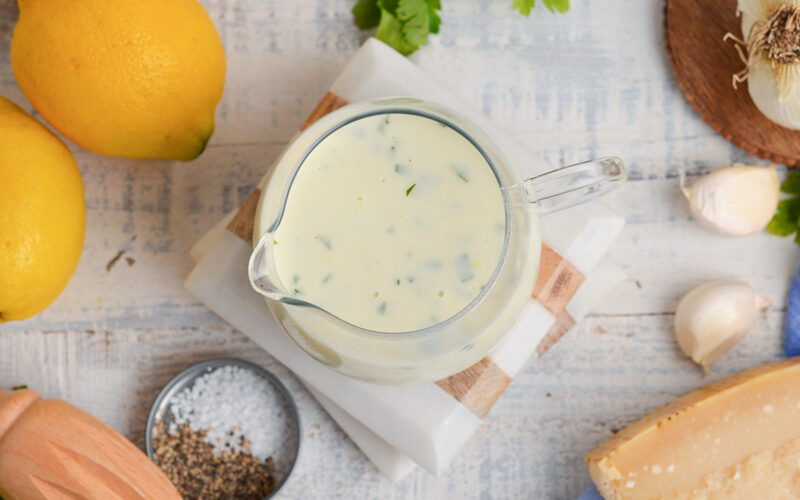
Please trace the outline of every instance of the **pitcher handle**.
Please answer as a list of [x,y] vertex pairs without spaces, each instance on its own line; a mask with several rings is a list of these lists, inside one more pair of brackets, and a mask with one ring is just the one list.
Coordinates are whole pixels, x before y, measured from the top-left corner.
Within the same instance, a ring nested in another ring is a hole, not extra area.
[[604,157],[598,159],[575,164],[545,173],[525,180],[522,184],[529,201],[537,206],[539,214],[547,214],[577,205],[597,196],[603,195],[618,187],[625,182],[627,175],[623,161],[617,157]]

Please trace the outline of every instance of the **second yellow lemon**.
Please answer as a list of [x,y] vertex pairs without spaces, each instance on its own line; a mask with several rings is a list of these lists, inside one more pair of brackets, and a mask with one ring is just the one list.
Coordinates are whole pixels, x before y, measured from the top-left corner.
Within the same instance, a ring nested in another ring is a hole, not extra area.
[[85,227],[85,211],[83,186],[79,169],[70,151],[51,131],[8,100],[0,97],[0,322],[25,319],[43,310],[61,293],[76,268],[82,251]]
[[42,116],[61,133],[84,148],[99,154],[140,158],[163,158],[190,161],[202,152],[214,129],[214,111],[223,93],[225,68],[224,49],[213,22],[198,0],[18,0],[20,13],[12,41],[12,67],[21,89]]

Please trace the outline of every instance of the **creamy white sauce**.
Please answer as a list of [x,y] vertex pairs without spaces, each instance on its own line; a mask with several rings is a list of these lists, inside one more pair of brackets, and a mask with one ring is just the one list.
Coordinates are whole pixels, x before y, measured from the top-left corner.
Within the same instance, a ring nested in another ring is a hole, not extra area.
[[272,247],[279,280],[288,293],[314,304],[356,326],[380,332],[403,332],[426,328],[454,316],[478,296],[491,277],[501,257],[506,229],[506,215],[501,191],[493,171],[478,149],[459,133],[436,120],[412,114],[394,113],[361,118],[336,130],[315,147],[298,170],[291,187],[282,219],[274,234]]

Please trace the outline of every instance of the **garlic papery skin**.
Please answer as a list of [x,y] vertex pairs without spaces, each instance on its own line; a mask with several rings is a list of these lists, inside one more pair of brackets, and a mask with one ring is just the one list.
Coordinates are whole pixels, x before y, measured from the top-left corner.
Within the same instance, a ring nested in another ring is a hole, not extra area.
[[741,166],[734,166],[718,169],[694,182],[691,186],[685,187],[685,174],[680,171],[680,187],[689,204],[690,211],[693,218],[705,227],[723,234],[742,236],[754,233],[765,228],[775,213],[779,199],[780,185],[775,167]]
[[681,350],[694,361],[706,369],[722,355],[727,352],[749,332],[754,328],[759,313],[770,305],[770,301],[759,296],[748,283],[741,281],[723,280],[710,282],[696,287],[683,297],[678,306],[675,316],[675,334]]
[[743,41],[729,35],[725,37],[737,40],[741,47],[740,54],[746,66],[744,70],[734,76],[734,88],[738,83],[747,80],[748,90],[754,103],[761,113],[774,122],[784,127],[796,130],[800,129],[800,49],[800,0],[738,0],[738,9],[742,18]]
[[768,62],[762,60],[751,67],[748,79],[748,90],[752,100],[761,113],[774,122],[784,127],[795,130],[800,130],[800,66],[794,65],[785,69],[783,80],[792,84],[781,83],[776,77]]

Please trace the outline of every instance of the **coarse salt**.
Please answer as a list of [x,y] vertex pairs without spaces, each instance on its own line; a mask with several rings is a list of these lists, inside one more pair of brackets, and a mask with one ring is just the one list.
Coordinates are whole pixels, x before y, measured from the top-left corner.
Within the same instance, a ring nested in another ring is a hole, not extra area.
[[281,449],[283,434],[277,422],[284,422],[286,418],[283,398],[270,381],[247,369],[228,365],[216,369],[197,378],[191,388],[184,389],[172,399],[171,408],[174,420],[168,432],[175,433],[178,425],[186,423],[193,430],[206,432],[205,441],[214,446],[216,454],[225,451],[249,453],[260,461],[264,461]]

